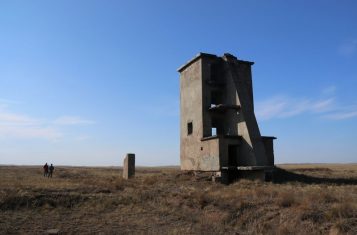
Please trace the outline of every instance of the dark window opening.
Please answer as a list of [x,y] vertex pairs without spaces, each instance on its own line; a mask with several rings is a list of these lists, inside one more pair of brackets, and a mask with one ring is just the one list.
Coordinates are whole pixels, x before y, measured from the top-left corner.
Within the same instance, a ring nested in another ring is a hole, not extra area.
[[189,122],[187,125],[187,134],[190,135],[192,134],[193,130],[193,126],[192,122]]
[[220,78],[222,75],[223,70],[222,69],[222,64],[218,62],[211,64],[211,80],[216,81],[220,80]]
[[228,145],[228,165],[231,166],[238,166],[238,146],[236,145]]
[[211,94],[211,105],[209,106],[213,107],[219,104],[223,104],[223,93],[219,91],[212,91]]

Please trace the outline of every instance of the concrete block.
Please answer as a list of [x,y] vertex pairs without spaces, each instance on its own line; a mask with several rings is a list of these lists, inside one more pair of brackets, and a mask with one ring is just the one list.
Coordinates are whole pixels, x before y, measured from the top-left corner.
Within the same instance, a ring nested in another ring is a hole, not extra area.
[[123,170],[123,178],[126,179],[133,178],[135,175],[135,154],[131,153],[127,153],[124,159]]

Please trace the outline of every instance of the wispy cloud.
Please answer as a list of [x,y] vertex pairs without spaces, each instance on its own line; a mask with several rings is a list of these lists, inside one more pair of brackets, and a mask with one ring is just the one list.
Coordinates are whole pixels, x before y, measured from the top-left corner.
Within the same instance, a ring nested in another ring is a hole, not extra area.
[[84,119],[80,117],[76,116],[62,116],[56,119],[55,119],[53,123],[57,125],[85,125],[94,124],[95,122],[91,120]]
[[0,137],[4,137],[27,138],[41,138],[53,140],[58,138],[62,136],[61,132],[55,128],[47,125],[40,120],[22,114],[14,113],[0,106]]
[[37,122],[38,121],[34,119],[24,115],[12,113],[4,110],[2,109],[0,109],[0,122],[1,124],[16,125],[31,125]]
[[274,118],[286,118],[295,116],[299,115],[303,113],[319,113],[326,112],[333,109],[334,103],[335,102],[333,97],[323,99],[315,100],[303,98],[293,98],[285,96],[276,96],[271,98],[270,98],[263,101],[257,102],[256,108],[256,112],[258,119],[262,120],[266,120]]
[[336,93],[335,95],[336,87],[334,86],[329,86],[321,90],[320,96],[325,98],[317,99],[299,98],[293,98],[289,96],[276,96],[266,99],[262,101],[258,101],[256,105],[256,112],[258,120],[267,120],[277,118],[285,118],[292,117],[304,114],[308,114],[317,116],[321,118],[333,120],[343,120],[357,117],[357,104],[351,105],[342,105],[337,102]]
[[312,112],[317,113],[327,112],[333,110],[335,106],[335,98],[333,97],[331,98],[323,99],[321,100],[311,101],[309,105],[311,105],[310,109],[308,109]]
[[357,39],[351,39],[346,41],[339,46],[338,51],[341,55],[348,56],[350,56],[356,53],[357,51]]
[[0,124],[0,137],[5,137],[26,138],[39,138],[51,140],[55,140],[63,136],[63,134],[58,130],[52,127],[36,126],[30,125],[32,126],[9,126]]
[[9,110],[9,103],[0,100],[0,137],[4,137],[6,138],[10,137],[17,138],[38,138],[50,140],[57,140],[64,136],[64,132],[59,128],[63,125],[75,125],[92,124],[95,122],[93,121],[81,118],[77,116],[62,116],[58,118],[53,121],[49,121],[45,119],[41,119],[28,115],[14,112]]
[[332,120],[343,120],[357,117],[357,105],[353,105],[351,106],[343,107],[339,109],[337,109],[332,113],[327,114],[323,116],[324,118]]

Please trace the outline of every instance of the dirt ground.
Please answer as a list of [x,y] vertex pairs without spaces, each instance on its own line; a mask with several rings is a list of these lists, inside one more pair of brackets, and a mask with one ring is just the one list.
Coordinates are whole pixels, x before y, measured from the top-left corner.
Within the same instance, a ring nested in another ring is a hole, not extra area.
[[181,171],[177,168],[138,168],[134,179],[126,181],[121,178],[122,170],[118,168],[56,167],[53,178],[43,178],[41,166],[0,166],[0,234],[45,234],[48,229],[59,229],[60,234],[332,234],[357,234],[357,164],[341,165],[322,164],[320,165],[279,165],[274,176],[274,182],[264,182],[241,180],[227,186],[212,182],[206,174],[196,175]]

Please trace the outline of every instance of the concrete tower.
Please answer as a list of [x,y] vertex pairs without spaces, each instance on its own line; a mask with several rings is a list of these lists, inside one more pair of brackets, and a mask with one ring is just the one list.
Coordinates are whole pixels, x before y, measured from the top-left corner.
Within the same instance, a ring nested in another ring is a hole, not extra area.
[[180,125],[180,148],[181,170],[222,172],[225,176],[230,178],[248,174],[264,176],[266,171],[274,165],[273,142],[274,137],[262,137],[255,117],[254,110],[251,65],[255,63],[238,59],[232,55],[226,54],[221,57],[211,54],[201,53],[178,69],[180,73],[180,110],[181,114]]

